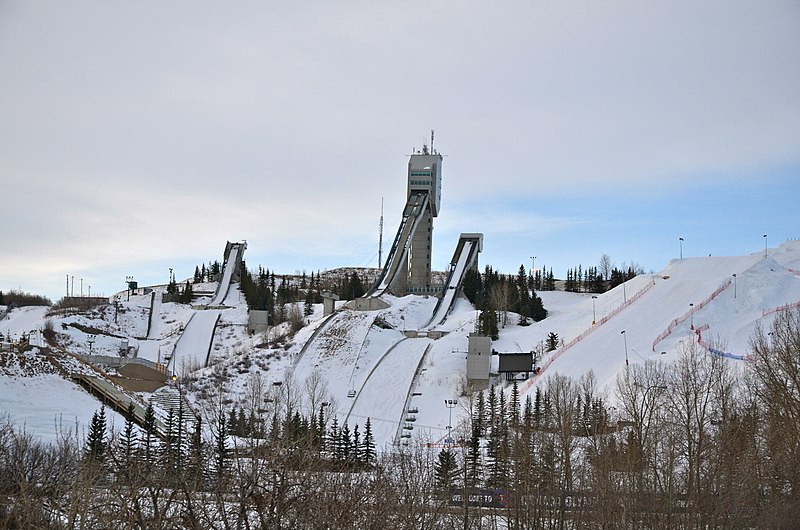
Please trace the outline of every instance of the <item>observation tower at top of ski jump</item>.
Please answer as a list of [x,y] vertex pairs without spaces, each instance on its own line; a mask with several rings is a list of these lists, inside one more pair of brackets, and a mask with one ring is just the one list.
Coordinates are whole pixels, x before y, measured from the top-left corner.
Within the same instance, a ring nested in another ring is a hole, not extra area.
[[[466,269],[477,268],[477,257],[482,247],[482,234],[462,234],[452,262],[447,285],[431,285],[431,270],[433,218],[438,216],[441,202],[442,178],[442,155],[433,149],[433,134],[432,130],[430,150],[427,145],[411,154],[408,163],[407,186],[407,200],[398,230],[378,280],[356,307],[360,309],[377,308],[376,298],[386,293],[402,296],[407,294],[440,295],[447,289],[457,289]],[[464,245],[463,240],[469,240],[470,244]]]

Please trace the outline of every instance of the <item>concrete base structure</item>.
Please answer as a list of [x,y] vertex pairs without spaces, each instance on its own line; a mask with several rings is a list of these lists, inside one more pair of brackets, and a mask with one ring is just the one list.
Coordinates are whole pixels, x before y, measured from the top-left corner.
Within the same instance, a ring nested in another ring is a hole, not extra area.
[[380,310],[390,308],[390,304],[379,298],[357,298],[346,303],[344,307],[359,311],[365,311]]
[[467,373],[467,379],[468,385],[472,391],[484,390],[488,388],[492,355],[491,346],[491,338],[473,333],[471,333],[468,338]]

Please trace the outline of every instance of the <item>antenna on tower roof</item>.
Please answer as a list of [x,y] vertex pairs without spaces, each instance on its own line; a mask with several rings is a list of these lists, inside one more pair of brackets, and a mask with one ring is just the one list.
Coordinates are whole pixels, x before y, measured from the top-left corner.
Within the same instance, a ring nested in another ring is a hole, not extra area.
[[381,214],[379,222],[379,237],[378,260],[378,269],[382,268],[382,247],[383,225],[384,221],[383,212],[383,196],[381,202]]
[[431,130],[431,144],[430,142],[431,152],[433,154],[435,154],[434,145],[434,130]]

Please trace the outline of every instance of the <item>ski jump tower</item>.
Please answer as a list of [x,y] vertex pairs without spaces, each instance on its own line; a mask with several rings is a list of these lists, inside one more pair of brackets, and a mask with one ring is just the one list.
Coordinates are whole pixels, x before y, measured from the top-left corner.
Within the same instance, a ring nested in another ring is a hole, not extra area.
[[433,134],[432,132],[430,152],[427,146],[423,146],[422,151],[411,155],[408,164],[407,199],[411,198],[413,194],[424,193],[428,195],[427,207],[422,210],[421,217],[411,238],[408,261],[409,272],[406,293],[421,294],[431,294],[431,261],[433,218],[438,216],[441,196],[442,177],[441,173],[442,165],[442,156],[433,150]]
[[407,294],[437,294],[442,286],[432,287],[431,282],[431,257],[433,218],[439,215],[442,181],[442,156],[433,149],[433,130],[430,149],[425,145],[410,155],[407,178],[407,200],[399,228],[378,280],[371,290],[366,294],[366,298],[376,297],[387,292],[400,296]]

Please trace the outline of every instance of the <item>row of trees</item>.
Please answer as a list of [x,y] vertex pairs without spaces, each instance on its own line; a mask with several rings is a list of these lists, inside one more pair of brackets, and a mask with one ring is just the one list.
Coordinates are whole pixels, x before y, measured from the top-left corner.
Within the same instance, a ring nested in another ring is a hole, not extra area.
[[491,266],[487,265],[483,274],[473,270],[466,271],[463,283],[463,291],[465,295],[481,312],[479,319],[479,331],[497,340],[499,333],[498,327],[507,325],[509,311],[519,314],[519,325],[529,325],[529,319],[536,321],[542,320],[548,316],[540,297],[528,288],[528,274],[522,264],[517,275],[513,276],[500,274],[493,270]]
[[676,363],[649,362],[631,365],[616,377],[614,408],[597,392],[591,374],[577,381],[558,375],[551,376],[542,390],[520,407],[515,387],[506,399],[492,388],[487,397],[479,394],[470,406],[471,422],[461,427],[462,449],[443,449],[436,464],[436,478],[439,488],[499,488],[513,498],[508,515],[510,528],[796,528],[795,514],[800,507],[800,387],[790,381],[800,381],[800,312],[780,314],[769,333],[759,328],[752,339],[753,363],[743,371],[733,367],[727,359],[708,353],[689,341]]
[[608,276],[604,277],[599,271],[598,267],[589,267],[583,271],[582,265],[577,265],[579,266],[573,269],[568,269],[564,286],[564,290],[570,292],[585,292],[602,293],[619,285],[633,278],[638,274],[642,273],[642,269],[635,266],[630,266],[621,270],[616,267],[612,268]]
[[49,306],[53,304],[47,297],[36,295],[18,290],[13,290],[6,292],[0,291],[0,306],[20,307],[27,306]]

